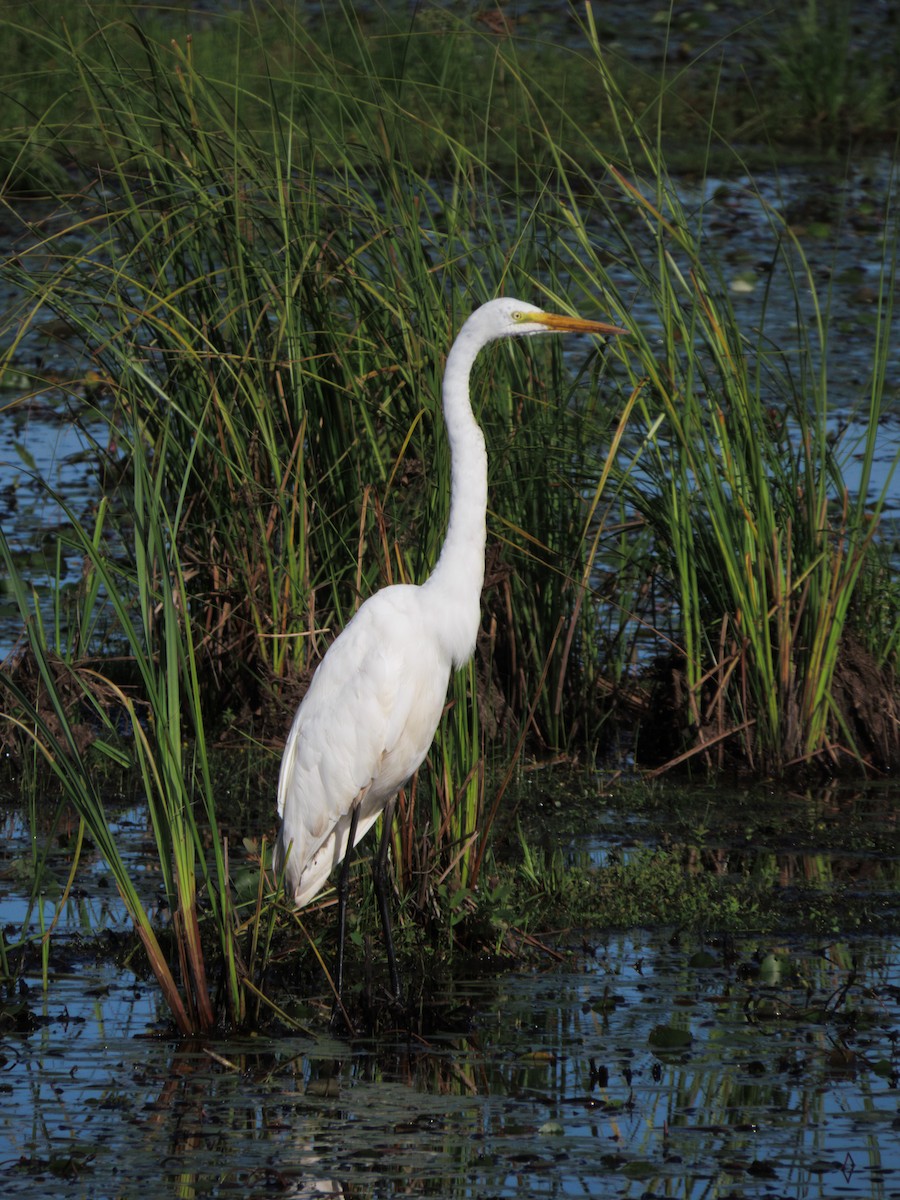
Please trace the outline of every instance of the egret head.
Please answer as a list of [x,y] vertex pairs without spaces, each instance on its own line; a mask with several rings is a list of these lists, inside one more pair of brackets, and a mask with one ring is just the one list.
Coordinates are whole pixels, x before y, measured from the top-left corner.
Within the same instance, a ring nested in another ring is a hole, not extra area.
[[469,321],[479,326],[483,335],[490,338],[529,336],[546,333],[582,333],[609,336],[624,334],[628,330],[611,324],[589,320],[565,314],[548,313],[528,303],[509,297],[505,297],[488,302],[475,311]]

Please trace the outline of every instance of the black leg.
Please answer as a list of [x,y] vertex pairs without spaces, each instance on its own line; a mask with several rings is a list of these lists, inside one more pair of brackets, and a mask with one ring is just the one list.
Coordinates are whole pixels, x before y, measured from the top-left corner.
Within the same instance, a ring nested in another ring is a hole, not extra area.
[[338,934],[337,949],[333,974],[333,981],[335,996],[332,1017],[332,1026],[343,1022],[349,1025],[342,1002],[342,996],[346,911],[349,889],[350,861],[355,840],[359,814],[359,806],[355,804],[351,811],[349,832],[347,846],[341,868],[338,884]]
[[391,798],[383,813],[383,827],[380,845],[373,866],[373,883],[381,919],[391,984],[394,1000],[399,1004],[403,1000],[392,936],[388,871],[387,862],[396,798]]

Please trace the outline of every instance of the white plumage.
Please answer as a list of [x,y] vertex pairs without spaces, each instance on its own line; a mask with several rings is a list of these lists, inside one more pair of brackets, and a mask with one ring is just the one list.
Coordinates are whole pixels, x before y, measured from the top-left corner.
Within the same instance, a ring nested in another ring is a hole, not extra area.
[[323,658],[295,717],[283,758],[279,786],[279,813],[282,817],[281,853],[292,843],[285,873],[288,889],[299,907],[315,896],[346,852],[351,809],[356,802],[360,807],[356,836],[361,839],[388,803],[419,766],[431,745],[447,692],[452,660],[433,635],[433,622],[421,587],[399,585],[380,590],[361,607]]
[[355,841],[359,841],[425,758],[441,716],[451,672],[472,657],[479,625],[486,531],[487,463],[483,435],[474,418],[469,399],[469,375],[477,353],[493,339],[552,332],[621,333],[619,327],[547,313],[511,298],[483,304],[464,324],[449,353],[443,383],[443,407],[451,454],[451,503],[448,530],[438,563],[425,584],[388,586],[366,601],[325,654],[295,715],[282,760],[278,791],[278,812],[282,822],[276,852],[277,864],[284,864],[285,888],[299,907],[309,902],[323,886],[334,866],[345,858],[353,808],[359,809]]

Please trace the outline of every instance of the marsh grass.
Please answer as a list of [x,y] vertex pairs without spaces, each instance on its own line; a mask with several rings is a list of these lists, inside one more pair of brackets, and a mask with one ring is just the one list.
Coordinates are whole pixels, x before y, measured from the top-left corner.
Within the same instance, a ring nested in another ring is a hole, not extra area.
[[804,129],[807,140],[813,139],[821,151],[846,143],[865,129],[878,130],[898,107],[896,90],[891,81],[893,72],[888,66],[898,47],[884,31],[860,29],[850,0],[807,0],[778,24],[771,62],[775,95],[786,116],[786,124],[796,138]]
[[[448,452],[440,417],[441,362],[454,332],[471,309],[501,287],[530,297],[552,257],[528,208],[512,216],[486,163],[455,139],[445,142],[445,177],[423,176],[406,153],[405,135],[420,127],[395,101],[400,81],[375,74],[361,34],[357,48],[367,85],[319,50],[293,119],[275,106],[276,81],[264,80],[253,109],[269,104],[271,152],[242,124],[243,94],[232,109],[198,68],[192,46],[158,45],[138,29],[126,55],[117,50],[122,32],[102,28],[94,41],[54,44],[78,76],[91,130],[104,141],[106,167],[80,197],[61,199],[74,213],[59,233],[33,228],[31,256],[5,264],[32,314],[49,310],[88,349],[99,386],[95,415],[110,431],[95,468],[112,503],[87,518],[68,509],[69,537],[86,565],[68,628],[49,640],[35,598],[20,575],[16,595],[56,723],[49,725],[24,690],[13,691],[20,729],[36,742],[109,861],[181,1030],[208,1028],[214,1019],[207,961],[210,945],[224,965],[228,1017],[239,1024],[246,1010],[224,850],[217,828],[207,742],[224,712],[281,703],[285,729],[293,701],[331,639],[364,597],[386,582],[423,579],[437,558],[446,525]],[[577,623],[584,514],[570,511],[572,461],[590,481],[599,423],[583,424],[572,397],[598,383],[601,361],[579,379],[558,347],[516,347],[485,356],[476,373],[474,403],[492,449],[494,616],[476,667],[457,675],[428,770],[410,791],[397,833],[401,879],[434,878],[447,897],[476,887],[489,833],[488,759],[481,696],[509,754],[520,752],[522,719],[549,747],[564,739],[571,712],[589,707],[565,610]],[[75,678],[96,730],[92,752],[130,761],[141,775],[175,926],[179,970],[168,964],[113,843],[60,683],[63,667]],[[126,684],[79,668],[99,608],[116,628],[133,667]],[[311,155],[303,129],[312,109],[324,133]],[[366,153],[344,138],[350,125],[369,128]],[[132,741],[123,748],[112,732],[123,712]],[[470,34],[471,46],[490,60],[496,46]],[[460,116],[475,129],[483,119],[464,104]],[[442,86],[439,72],[434,111],[445,108]]]
[[[881,653],[894,625],[868,629],[853,622],[854,595],[862,577],[882,574],[872,547],[893,468],[873,495],[870,485],[879,423],[885,401],[886,338],[892,324],[898,238],[897,213],[885,212],[886,239],[868,394],[858,419],[866,433],[854,450],[860,463],[858,492],[851,496],[841,471],[849,451],[831,438],[827,369],[828,297],[821,296],[798,239],[777,213],[769,215],[776,269],[786,273],[795,297],[797,319],[790,371],[763,315],[755,339],[739,324],[715,264],[704,255],[704,211],[688,212],[654,144],[622,102],[595,39],[596,63],[608,89],[609,112],[621,142],[617,162],[598,159],[619,197],[594,189],[580,172],[569,172],[566,208],[587,273],[610,295],[615,281],[595,251],[581,213],[602,203],[608,231],[631,268],[639,299],[652,305],[651,325],[636,329],[628,365],[640,397],[634,432],[645,431],[638,470],[630,460],[624,481],[630,502],[651,529],[661,582],[676,600],[678,661],[683,677],[682,695],[668,697],[680,709],[688,755],[702,749],[707,763],[722,766],[727,743],[755,770],[777,770],[821,758],[837,764],[846,756],[883,768],[897,759],[897,737],[875,708],[894,705],[892,676],[877,667],[896,652]],[[806,303],[812,306],[812,336],[804,334]],[[867,707],[866,691],[878,698]]]
[[[760,769],[842,752],[864,759],[833,697],[833,678],[857,587],[866,584],[878,512],[842,489],[839,459],[824,438],[828,390],[805,344],[807,390],[779,394],[800,436],[772,428],[762,381],[778,364],[764,336],[749,344],[705,255],[700,217],[685,210],[659,148],[620,94],[587,9],[586,49],[568,55],[602,101],[588,127],[566,107],[513,39],[498,40],[442,13],[440,31],[395,24],[383,42],[347,7],[330,12],[317,38],[288,20],[259,74],[216,75],[196,41],[158,41],[146,27],[99,25],[92,36],[40,35],[76,82],[78,118],[66,128],[50,112],[43,121],[83,164],[85,147],[102,146],[101,169],[83,174],[78,195],[58,195],[60,222],[26,230],[31,245],[3,268],[25,297],[6,356],[14,364],[24,325],[50,310],[90,354],[94,411],[109,433],[95,466],[105,496],[96,513],[67,512],[67,538],[86,564],[74,609],[51,625],[5,540],[2,548],[44,694],[41,702],[11,679],[11,719],[46,762],[108,861],[181,1030],[203,1030],[220,1017],[210,980],[224,980],[222,1009],[236,1025],[253,1018],[279,912],[263,874],[236,913],[228,849],[219,830],[209,744],[224,723],[280,745],[294,704],[324,650],[364,597],[386,582],[423,579],[436,560],[447,521],[448,450],[439,412],[442,360],[469,310],[498,291],[632,324],[634,335],[606,352],[552,342],[496,347],[477,363],[472,398],[489,446],[491,500],[485,621],[474,666],[456,676],[428,764],[402,796],[394,835],[399,883],[452,931],[485,879],[491,825],[526,747],[539,754],[597,755],[623,696],[634,704],[636,631],[661,639],[683,674],[678,753],[708,752],[714,744]],[[71,695],[89,712],[96,755],[140,773],[176,934],[171,962],[120,858],[73,714]],[[100,614],[128,653],[127,679],[85,661]],[[869,418],[874,429],[884,386],[886,346],[878,344]],[[802,260],[787,257],[800,293],[811,282]],[[675,598],[666,629],[655,600]],[[459,63],[478,67],[473,90]]]
[[[81,549],[115,608],[141,687],[126,691],[98,671],[58,659],[46,645],[31,596],[15,570],[6,537],[0,537],[0,547],[22,616],[27,645],[43,686],[34,696],[9,677],[4,685],[17,704],[9,718],[44,757],[63,794],[105,859],[180,1033],[210,1030],[216,1020],[200,928],[198,893],[201,886],[220,936],[231,1020],[241,1021],[243,1000],[237,975],[229,876],[222,855],[201,720],[196,709],[198,690],[191,632],[181,617],[185,581],[176,557],[165,507],[141,444],[133,444],[135,553],[134,576],[109,560],[101,539],[87,536],[76,516],[69,513],[74,537],[83,536]],[[62,679],[75,688],[98,733],[93,739],[92,752],[126,766],[129,756],[122,747],[119,727],[125,719],[131,735],[132,755],[143,782],[168,907],[172,914],[177,965],[166,955],[134,874],[123,858],[113,835],[101,787],[80,742]],[[212,860],[207,860],[205,833],[211,833]]]
[[[595,114],[603,98],[591,56],[566,51],[580,43],[581,6],[528,7],[499,21],[486,11],[468,23],[444,6],[340,5],[315,10],[291,0],[266,0],[212,10],[182,2],[139,6],[120,0],[93,6],[74,0],[11,0],[4,6],[3,35],[8,67],[0,100],[0,179],[21,190],[42,192],[66,186],[65,162],[109,162],[109,130],[93,126],[77,60],[91,58],[105,70],[96,43],[103,42],[117,70],[140,74],[144,62],[134,29],[158,44],[191,42],[193,63],[228,108],[240,107],[242,124],[269,150],[280,137],[271,120],[272,107],[290,116],[307,149],[329,170],[328,144],[338,135],[341,157],[365,168],[373,134],[398,148],[397,161],[414,160],[423,176],[436,178],[463,153],[475,151],[509,180],[545,150],[541,138],[523,142],[529,102],[498,53],[514,44],[517,63],[528,79],[537,79],[573,113]],[[768,164],[787,155],[834,154],[855,143],[891,145],[900,129],[900,108],[895,87],[896,23],[876,8],[866,21],[855,21],[850,0],[807,0],[783,12],[733,12],[669,6],[668,18],[638,27],[628,11],[596,13],[608,69],[629,106],[649,124],[664,120],[670,163],[701,170],[716,147],[706,145],[705,123],[714,107],[721,138]],[[568,154],[587,166],[576,129],[564,120],[552,131]],[[610,154],[617,151],[601,122],[591,132]],[[472,141],[472,112],[494,114]],[[152,99],[141,111],[151,124],[156,118]],[[644,44],[640,57],[628,51],[637,39]],[[58,52],[63,28],[68,51]]]

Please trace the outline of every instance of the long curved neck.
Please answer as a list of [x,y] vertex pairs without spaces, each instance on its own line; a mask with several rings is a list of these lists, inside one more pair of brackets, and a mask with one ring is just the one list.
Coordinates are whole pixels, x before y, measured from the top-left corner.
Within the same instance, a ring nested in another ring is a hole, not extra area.
[[469,379],[474,360],[488,339],[464,326],[448,353],[443,383],[443,411],[451,453],[451,489],[449,522],[441,554],[425,586],[439,591],[446,604],[453,612],[451,654],[457,666],[466,661],[473,651],[480,619],[480,597],[483,584],[486,536],[487,482],[487,459],[484,437],[474,417],[469,397]]

